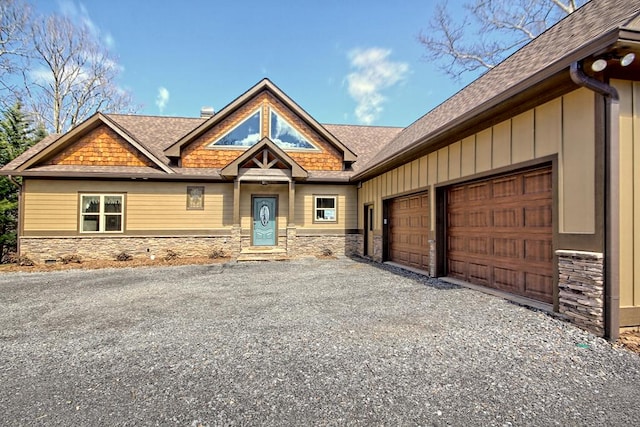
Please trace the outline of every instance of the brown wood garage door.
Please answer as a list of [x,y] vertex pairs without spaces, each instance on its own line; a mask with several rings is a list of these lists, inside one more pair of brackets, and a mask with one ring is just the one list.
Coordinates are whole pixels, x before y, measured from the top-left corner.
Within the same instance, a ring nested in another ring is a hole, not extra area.
[[428,192],[396,198],[390,201],[388,214],[389,222],[389,260],[405,265],[425,270],[429,270],[429,244],[428,240],[429,222],[429,201]]
[[543,168],[455,186],[448,190],[447,205],[447,263],[449,276],[477,284],[506,291],[552,304],[553,293],[552,250],[552,177],[551,168]]

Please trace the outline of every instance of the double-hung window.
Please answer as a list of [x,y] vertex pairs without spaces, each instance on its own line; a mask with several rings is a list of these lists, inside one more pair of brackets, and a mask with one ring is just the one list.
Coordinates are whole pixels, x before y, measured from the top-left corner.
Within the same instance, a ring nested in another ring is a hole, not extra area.
[[314,199],[315,206],[314,207],[314,222],[337,222],[337,196],[315,196]]
[[123,214],[124,196],[120,194],[82,194],[80,202],[80,232],[114,233],[123,232]]

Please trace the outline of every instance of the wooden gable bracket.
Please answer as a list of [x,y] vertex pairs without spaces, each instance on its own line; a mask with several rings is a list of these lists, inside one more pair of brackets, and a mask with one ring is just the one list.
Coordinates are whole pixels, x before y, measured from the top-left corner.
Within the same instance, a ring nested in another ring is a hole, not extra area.
[[268,138],[265,137],[260,141],[222,169],[220,175],[229,178],[235,178],[238,176],[240,169],[255,167],[262,170],[275,169],[286,169],[291,171],[291,178],[299,180],[308,178],[308,172],[303,168],[285,152]]

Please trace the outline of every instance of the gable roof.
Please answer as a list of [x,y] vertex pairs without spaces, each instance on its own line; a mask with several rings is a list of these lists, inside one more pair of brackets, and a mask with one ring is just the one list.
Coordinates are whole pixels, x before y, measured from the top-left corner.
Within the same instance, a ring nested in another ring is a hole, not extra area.
[[202,123],[190,132],[165,149],[165,155],[168,157],[179,157],[182,148],[200,136],[227,117],[248,101],[256,96],[263,91],[267,91],[272,94],[280,101],[306,122],[310,127],[331,144],[343,153],[343,159],[347,162],[353,162],[357,159],[357,155],[337,139],[312,117],[268,79],[265,78],[246,92],[226,106],[219,112]]
[[419,150],[434,144],[448,132],[467,123],[471,126],[472,120],[488,110],[506,102],[515,95],[524,91],[559,73],[568,73],[570,64],[611,47],[621,38],[627,37],[640,41],[640,34],[631,34],[638,31],[638,16],[640,12],[640,2],[625,0],[592,0],[553,26],[489,71],[407,127],[354,176],[355,181],[377,175],[395,166],[401,156],[412,150]]
[[20,156],[20,164],[15,166],[15,170],[22,171],[36,165],[41,161],[52,155],[66,146],[73,143],[77,138],[103,124],[110,128],[147,158],[160,169],[167,173],[173,173],[173,171],[147,148],[132,137],[123,129],[106,116],[100,113],[96,113],[84,122],[63,135],[50,142],[44,143],[46,139],[32,148],[38,147],[38,151],[34,150],[28,155]]

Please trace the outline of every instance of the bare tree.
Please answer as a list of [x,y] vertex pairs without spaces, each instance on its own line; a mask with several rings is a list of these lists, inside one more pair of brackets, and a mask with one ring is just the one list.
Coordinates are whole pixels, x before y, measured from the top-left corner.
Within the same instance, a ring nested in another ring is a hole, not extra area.
[[425,59],[435,61],[444,72],[455,79],[459,79],[466,72],[486,71],[492,68],[514,51],[534,38],[563,17],[573,12],[588,0],[476,0],[463,6],[466,12],[462,18],[454,20],[445,3],[440,3],[429,23],[428,28],[419,34],[418,40],[426,50]]
[[121,69],[108,50],[104,48],[86,26],[74,24],[68,17],[53,15],[33,23],[31,33],[33,45],[31,69],[24,76],[28,95],[26,100],[38,121],[44,123],[49,131],[59,133],[69,130],[98,110],[114,112],[118,112],[131,109],[132,101],[130,94],[118,87],[116,81]]
[[8,104],[2,107],[7,107],[15,102],[13,97],[19,90],[15,83],[16,79],[13,78],[23,64],[28,52],[28,39],[24,30],[29,22],[30,10],[27,4],[19,0],[0,0],[0,92],[3,103],[8,102]]

